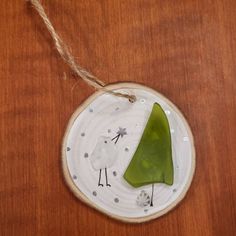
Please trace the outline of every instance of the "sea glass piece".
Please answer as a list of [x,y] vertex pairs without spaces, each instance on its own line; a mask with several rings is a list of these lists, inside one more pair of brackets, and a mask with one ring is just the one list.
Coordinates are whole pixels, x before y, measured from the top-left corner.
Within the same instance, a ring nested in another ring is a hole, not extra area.
[[154,103],[152,110],[143,133],[140,141],[131,161],[128,166],[125,172],[123,177],[129,184],[136,188],[142,186],[154,183],[164,183],[168,185],[173,185],[173,165],[172,158],[171,139],[169,123],[165,113],[161,106],[157,103]]
[[94,170],[98,170],[111,167],[113,165],[117,158],[117,150],[115,145],[110,138],[111,137],[101,136],[100,136],[97,141],[97,143],[91,155],[91,158],[90,158],[92,166]]

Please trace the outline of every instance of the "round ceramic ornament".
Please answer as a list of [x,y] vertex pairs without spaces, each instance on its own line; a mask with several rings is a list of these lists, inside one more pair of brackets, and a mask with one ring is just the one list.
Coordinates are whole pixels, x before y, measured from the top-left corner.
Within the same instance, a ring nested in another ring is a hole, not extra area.
[[111,217],[122,221],[138,223],[150,220],[165,214],[176,206],[184,197],[191,184],[195,168],[195,151],[192,133],[183,115],[172,102],[159,93],[147,87],[133,83],[118,83],[106,86],[108,90],[124,94],[130,94],[135,95],[137,101],[131,102],[127,99],[115,96],[104,91],[98,91],[91,96],[75,111],[70,120],[63,140],[62,155],[63,170],[66,182],[74,194],[81,200],[90,206]]

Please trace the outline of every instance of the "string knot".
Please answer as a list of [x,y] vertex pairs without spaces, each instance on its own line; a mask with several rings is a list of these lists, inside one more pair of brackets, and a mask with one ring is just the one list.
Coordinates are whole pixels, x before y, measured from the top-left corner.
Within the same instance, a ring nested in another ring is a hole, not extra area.
[[55,30],[51,22],[46,14],[42,5],[39,0],[28,0],[33,6],[36,10],[43,20],[54,42],[56,48],[61,57],[69,66],[76,74],[78,76],[84,80],[87,84],[95,88],[96,89],[105,91],[116,96],[127,98],[132,103],[136,101],[136,97],[133,95],[129,95],[122,93],[106,90],[105,86],[106,86],[104,82],[98,79],[98,78],[87,71],[78,64],[76,62],[73,55],[71,53],[67,46],[60,37]]

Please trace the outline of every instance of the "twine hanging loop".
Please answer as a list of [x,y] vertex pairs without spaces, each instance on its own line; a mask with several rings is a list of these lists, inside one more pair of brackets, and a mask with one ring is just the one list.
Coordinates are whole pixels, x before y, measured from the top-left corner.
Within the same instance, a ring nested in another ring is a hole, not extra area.
[[137,98],[133,95],[113,91],[106,88],[106,84],[95,76],[83,68],[78,64],[76,62],[74,57],[71,53],[67,46],[60,37],[55,30],[51,22],[46,14],[44,9],[42,5],[39,0],[29,0],[29,1],[33,6],[41,17],[47,28],[54,42],[56,48],[61,57],[64,61],[67,65],[68,64],[71,69],[89,85],[93,87],[98,90],[102,90],[113,95],[118,97],[122,97],[127,99],[131,102],[135,102]]

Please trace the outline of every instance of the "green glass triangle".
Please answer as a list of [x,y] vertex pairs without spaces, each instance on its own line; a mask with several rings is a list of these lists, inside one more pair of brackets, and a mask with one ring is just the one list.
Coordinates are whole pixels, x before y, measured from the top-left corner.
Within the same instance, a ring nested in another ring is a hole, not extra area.
[[173,164],[172,159],[171,138],[169,124],[165,113],[159,104],[155,103],[145,128],[139,144],[129,165],[126,170],[123,177],[128,183],[134,187],[138,187],[154,183],[164,183],[168,185],[173,185]]

